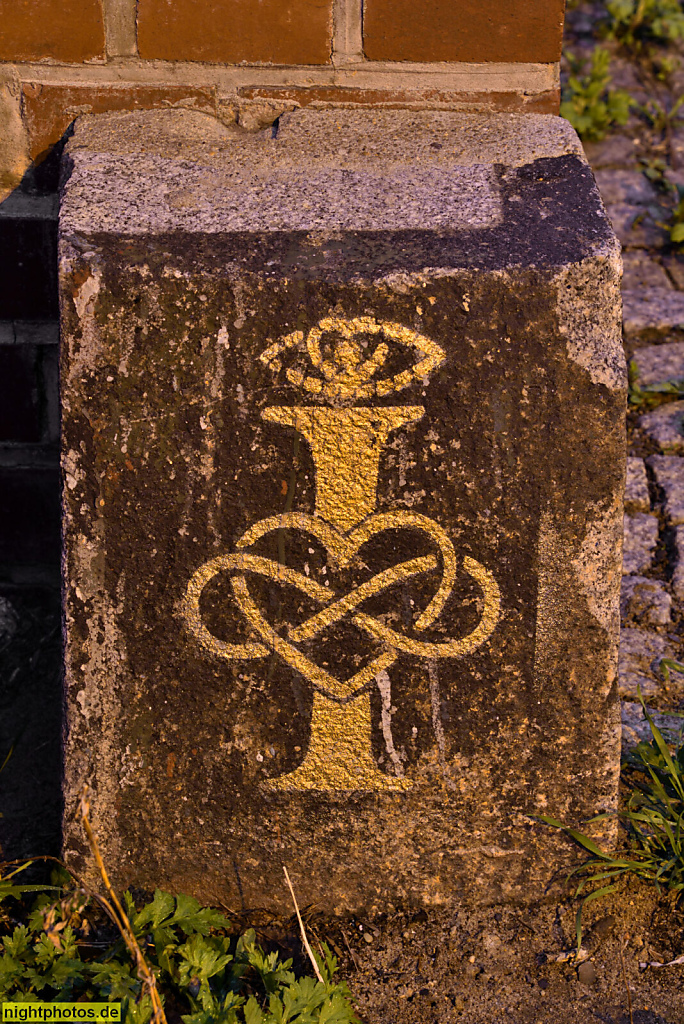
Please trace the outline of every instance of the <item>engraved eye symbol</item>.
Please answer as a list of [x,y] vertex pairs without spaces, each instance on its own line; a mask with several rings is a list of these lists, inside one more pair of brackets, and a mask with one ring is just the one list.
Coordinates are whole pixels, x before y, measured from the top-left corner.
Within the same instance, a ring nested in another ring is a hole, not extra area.
[[[304,336],[304,331],[294,331],[267,348],[259,358],[276,373],[282,369],[282,356],[289,350],[298,350],[306,354],[313,373],[290,367],[285,370],[289,382],[310,394],[328,400],[340,399],[354,402],[388,395],[406,388],[417,380],[424,380],[444,361],[445,353],[440,347],[428,338],[400,324],[363,317],[348,319],[329,317],[323,319]],[[377,377],[389,356],[391,343],[413,350],[421,357],[412,366],[391,376]],[[366,334],[382,338],[367,358],[357,336]],[[337,337],[326,358],[320,340],[327,332],[333,332]]]

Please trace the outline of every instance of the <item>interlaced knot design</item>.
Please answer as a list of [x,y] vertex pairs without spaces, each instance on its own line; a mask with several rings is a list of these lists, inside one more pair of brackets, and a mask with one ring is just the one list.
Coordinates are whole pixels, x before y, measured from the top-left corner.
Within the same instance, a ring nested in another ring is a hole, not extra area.
[[[369,598],[394,585],[440,569],[439,559],[433,555],[420,556],[383,570],[342,597],[298,571],[245,550],[274,530],[295,529],[316,537],[336,563],[343,567],[369,539],[389,529],[406,528],[422,531],[438,546],[441,556],[441,579],[435,595],[415,623],[415,631],[420,634],[437,620],[454,587],[458,564],[453,545],[444,530],[430,518],[404,510],[373,515],[349,533],[343,534],[320,518],[300,513],[269,517],[255,524],[237,541],[237,553],[219,556],[199,568],[190,581],[185,598],[185,619],[200,644],[215,655],[229,660],[262,658],[275,651],[327,698],[343,704],[352,700],[402,653],[426,659],[459,658],[479,647],[491,634],[499,617],[500,592],[492,573],[471,557],[463,558],[463,568],[480,585],[485,605],[478,626],[465,637],[435,643],[407,637],[358,609]],[[348,680],[339,680],[305,655],[296,645],[313,639],[346,617],[371,637],[383,643],[384,650]],[[265,620],[250,592],[247,577],[250,573],[291,585],[320,605],[320,610],[299,625],[290,629],[286,640]],[[199,606],[203,590],[214,576],[231,571],[233,595],[245,618],[260,639],[242,643],[230,643],[216,638],[204,624]]]

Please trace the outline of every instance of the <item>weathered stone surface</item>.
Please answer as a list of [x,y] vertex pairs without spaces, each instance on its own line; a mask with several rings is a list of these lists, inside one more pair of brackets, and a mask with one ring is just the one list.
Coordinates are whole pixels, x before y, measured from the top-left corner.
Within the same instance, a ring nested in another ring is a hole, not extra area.
[[649,437],[656,442],[663,452],[678,452],[684,450],[684,401],[677,401],[660,406],[639,418],[639,425]]
[[117,883],[157,884],[245,906],[289,907],[280,864],[288,864],[300,901],[333,911],[537,898],[575,850],[527,816],[543,810],[568,820],[616,807],[620,735],[615,689],[624,472],[625,367],[619,328],[619,252],[576,138],[562,119],[335,111],[285,115],[276,134],[226,129],[206,142],[203,118],[183,113],[85,118],[68,145],[61,210],[62,379],[68,719],[65,856],[82,867],[83,842],[75,814],[81,784],[90,781],[97,831]]
[[[623,305],[624,329],[626,336],[644,335],[648,337],[666,334],[674,328],[681,329],[684,325],[684,294],[669,288],[648,288],[640,290],[623,290]],[[663,240],[653,239],[648,244],[662,244]]]
[[659,345],[645,346],[638,349],[633,356],[633,361],[636,365],[638,372],[638,381],[642,386],[671,381],[684,381],[684,342],[679,341]]
[[626,467],[625,504],[626,513],[645,512],[650,512],[650,497],[645,463],[643,459],[635,457],[628,457]]
[[672,598],[661,581],[638,576],[624,576],[621,585],[621,616],[623,621],[631,620],[645,626],[664,626],[669,624],[671,619]]
[[649,568],[658,539],[658,521],[654,515],[642,513],[624,516],[623,564],[622,571],[624,575],[642,572]]
[[647,461],[653,472],[657,485],[662,489],[664,496],[664,512],[672,524],[684,524],[684,460],[679,456],[651,456]]
[[651,697],[659,692],[663,684],[662,677],[659,673],[659,663],[664,658],[674,658],[675,649],[671,641],[659,634],[632,628],[622,628],[620,638],[618,673],[618,685],[620,696],[625,697],[638,698],[639,688],[645,697]]

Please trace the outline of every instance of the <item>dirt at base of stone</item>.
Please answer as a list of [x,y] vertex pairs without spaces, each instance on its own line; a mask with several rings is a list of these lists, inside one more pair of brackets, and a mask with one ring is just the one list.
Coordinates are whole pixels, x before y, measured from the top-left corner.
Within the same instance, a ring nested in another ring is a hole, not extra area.
[[[684,1020],[684,966],[641,966],[653,963],[665,963],[684,953],[684,909],[677,909],[673,900],[632,879],[619,884],[619,892],[596,900],[585,909],[583,947],[588,955],[582,966],[557,959],[574,948],[577,901],[523,908],[510,906],[427,915],[368,922],[330,923],[330,934],[344,956],[344,972],[364,1024],[524,1024],[629,1024],[626,981],[631,990],[634,1024],[682,1024]],[[321,939],[326,937],[326,928],[320,928]]]

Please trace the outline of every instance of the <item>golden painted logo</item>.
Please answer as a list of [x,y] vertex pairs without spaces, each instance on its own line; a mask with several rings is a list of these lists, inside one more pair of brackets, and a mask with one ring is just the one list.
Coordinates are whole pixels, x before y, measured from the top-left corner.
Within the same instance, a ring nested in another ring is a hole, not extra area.
[[[267,781],[270,788],[287,790],[402,790],[412,785],[409,779],[383,774],[372,757],[370,685],[404,653],[426,659],[459,658],[475,650],[492,634],[500,614],[500,591],[491,572],[467,556],[462,566],[482,589],[484,604],[479,624],[468,636],[437,643],[406,637],[359,609],[369,597],[414,576],[442,571],[437,592],[413,626],[419,635],[437,620],[453,588],[459,563],[452,543],[438,522],[410,511],[375,512],[380,457],[391,433],[423,418],[423,406],[376,406],[355,404],[394,393],[428,377],[444,360],[444,351],[431,340],[403,326],[366,317],[347,319],[328,317],[307,333],[296,331],[269,347],[261,356],[262,362],[279,373],[285,354],[301,353],[315,373],[291,367],[285,371],[290,383],[329,405],[265,408],[262,419],[295,428],[309,443],[316,471],[316,495],[314,515],[295,512],[269,517],[253,525],[236,544],[237,552],[215,558],[198,569],[188,584],[183,613],[194,638],[212,655],[231,660],[258,659],[275,652],[312,684],[314,690],[309,745],[303,761],[294,771]],[[348,594],[338,595],[301,573],[278,562],[249,553],[249,548],[270,532],[290,528],[318,538],[334,564],[344,568],[366,541],[388,529],[409,528],[425,533],[439,550],[441,561],[433,555],[414,558],[383,571]],[[311,640],[346,617],[383,646],[379,655],[349,679],[339,680],[305,655],[298,645]],[[321,610],[282,637],[266,621],[250,593],[247,576],[254,573],[294,586],[321,606]],[[218,639],[205,627],[200,610],[201,594],[212,577],[229,572],[234,596],[256,639],[236,645]],[[388,360],[391,343],[420,356],[419,361],[389,377],[375,377]],[[360,338],[369,335],[383,338],[367,358]],[[321,344],[324,334],[338,339],[325,353]]]

